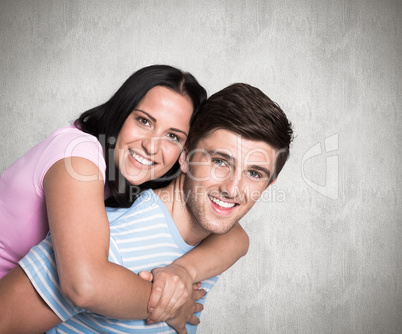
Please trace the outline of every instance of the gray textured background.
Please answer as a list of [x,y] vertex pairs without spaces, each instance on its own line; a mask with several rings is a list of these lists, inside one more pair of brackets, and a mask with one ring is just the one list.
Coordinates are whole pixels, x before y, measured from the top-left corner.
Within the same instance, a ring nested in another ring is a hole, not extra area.
[[299,0],[143,1],[12,1],[0,1],[0,76],[1,172],[28,149],[58,127],[65,125],[87,109],[105,101],[132,72],[144,66],[156,63],[167,63],[192,72],[207,89],[210,94],[233,82],[243,81],[257,86],[280,104],[294,124],[296,137],[289,160],[278,181],[242,223],[252,239],[249,253],[224,275],[209,297],[198,333],[402,333],[401,163],[401,127],[402,1],[359,0],[345,1]]

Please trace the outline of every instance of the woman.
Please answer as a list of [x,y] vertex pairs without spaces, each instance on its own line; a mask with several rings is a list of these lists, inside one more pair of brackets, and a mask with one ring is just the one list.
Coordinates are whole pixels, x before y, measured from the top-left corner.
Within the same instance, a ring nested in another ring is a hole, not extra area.
[[[62,292],[79,305],[83,305],[90,311],[117,318],[135,318],[147,301],[142,294],[141,288],[142,280],[126,268],[108,262],[109,229],[104,202],[113,206],[129,206],[134,200],[139,188],[157,187],[170,180],[178,171],[176,162],[187,136],[191,121],[206,99],[206,93],[192,75],[168,66],[157,65],[140,69],[129,78],[107,103],[86,112],[70,126],[57,131],[18,160],[3,173],[0,179],[0,214],[1,218],[0,255],[0,276],[5,275],[30,248],[42,240],[50,228],[52,236]],[[223,272],[248,250],[248,237],[238,224],[229,234],[211,237],[168,267],[155,269],[152,294],[148,307],[152,312],[150,320],[155,322],[165,320],[186,301],[194,283]]]

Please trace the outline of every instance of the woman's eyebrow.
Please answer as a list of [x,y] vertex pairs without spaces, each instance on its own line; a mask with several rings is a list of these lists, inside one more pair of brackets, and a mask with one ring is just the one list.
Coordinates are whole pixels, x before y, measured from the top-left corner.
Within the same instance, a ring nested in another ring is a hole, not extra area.
[[[157,120],[155,118],[145,111],[140,109],[133,109],[136,111],[143,113],[148,116],[151,120],[152,121],[155,123],[157,123]],[[185,131],[175,128],[170,128],[169,130],[176,132],[179,132],[183,134],[187,137],[188,137],[188,135]]]
[[139,109],[135,109],[133,110],[138,111],[144,113],[146,115],[155,123],[158,121],[152,116],[148,113],[143,110]]
[[174,128],[170,128],[170,130],[175,132],[179,132],[183,134],[187,137],[188,137],[188,134],[186,132],[179,129]]

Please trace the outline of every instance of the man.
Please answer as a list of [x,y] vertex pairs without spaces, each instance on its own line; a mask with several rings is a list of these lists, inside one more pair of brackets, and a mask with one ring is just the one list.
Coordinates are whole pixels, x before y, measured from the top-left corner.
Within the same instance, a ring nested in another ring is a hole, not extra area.
[[[251,208],[266,188],[275,181],[288,157],[292,133],[291,126],[282,110],[258,89],[245,84],[234,84],[211,96],[192,127],[184,151],[179,160],[182,172],[171,184],[164,188],[145,191],[130,209],[108,210],[111,231],[109,260],[137,272],[168,264],[188,251],[211,233],[222,234],[228,232]],[[50,308],[42,319],[45,328],[63,320],[53,331],[58,332],[121,332],[152,333],[171,332],[172,328],[165,323],[149,324],[142,320],[127,321],[108,318],[89,312],[73,304],[61,294],[55,267],[50,236],[30,251],[20,264],[38,293]],[[217,277],[203,282],[203,288],[209,290],[215,284]],[[187,325],[188,332],[195,332],[196,326]],[[193,311],[201,311],[202,307],[196,303]],[[39,301],[26,300],[34,307]],[[190,322],[197,323],[196,318],[190,318]],[[200,298],[203,294],[197,293],[195,299]],[[180,309],[194,303],[190,301]]]

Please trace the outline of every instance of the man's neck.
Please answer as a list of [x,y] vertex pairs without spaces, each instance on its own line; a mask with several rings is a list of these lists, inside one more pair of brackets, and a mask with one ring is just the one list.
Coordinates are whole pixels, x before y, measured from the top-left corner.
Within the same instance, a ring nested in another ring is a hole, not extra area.
[[210,234],[210,233],[201,228],[189,210],[186,204],[188,194],[184,193],[183,188],[183,174],[181,174],[166,187],[154,190],[154,192],[166,206],[182,237],[185,242],[190,245],[196,245]]

